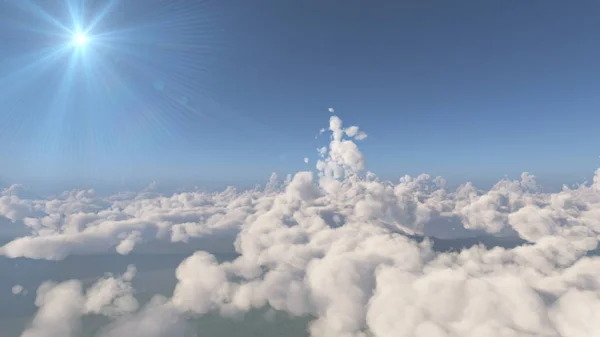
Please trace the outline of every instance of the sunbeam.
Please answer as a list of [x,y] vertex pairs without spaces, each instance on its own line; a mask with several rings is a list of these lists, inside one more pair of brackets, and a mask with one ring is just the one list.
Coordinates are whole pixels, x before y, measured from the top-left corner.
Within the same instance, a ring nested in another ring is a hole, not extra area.
[[[7,41],[13,53],[9,55],[0,54],[0,97],[7,97],[0,105],[1,136],[17,139],[22,147],[27,147],[31,156],[41,156],[70,158],[85,157],[89,160],[97,153],[117,153],[126,143],[129,151],[135,151],[137,144],[161,141],[163,135],[182,137],[196,125],[210,120],[202,110],[202,105],[213,104],[202,86],[214,49],[215,31],[212,27],[214,16],[189,16],[197,8],[204,6],[204,2],[163,2],[151,0],[147,10],[129,2],[112,1],[100,4],[87,1],[46,2],[20,1],[1,4],[12,8],[20,15],[1,25],[0,37]],[[29,99],[33,92],[44,93],[45,101]],[[9,37],[18,35],[24,38],[17,40]]]

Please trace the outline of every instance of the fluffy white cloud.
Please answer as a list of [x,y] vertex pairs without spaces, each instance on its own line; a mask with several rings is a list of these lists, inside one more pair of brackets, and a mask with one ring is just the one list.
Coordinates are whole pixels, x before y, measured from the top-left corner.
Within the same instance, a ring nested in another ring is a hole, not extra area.
[[167,303],[167,299],[159,296],[152,299],[151,303],[135,314],[131,316],[125,316],[113,322],[99,333],[98,337],[144,336],[145,337],[194,337],[198,336],[188,322],[186,322],[185,317],[180,310]]
[[[264,190],[236,191],[233,187],[218,193],[179,193],[167,197],[147,191],[138,195],[97,199],[91,191],[72,192],[52,201],[18,199],[14,192],[6,193],[4,216],[23,220],[34,234],[8,243],[0,251],[4,256],[55,259],[79,253],[116,249],[120,254],[128,254],[140,242],[154,240],[186,241],[190,238],[233,232],[238,258],[233,261],[220,263],[208,252],[197,252],[181,263],[176,272],[177,284],[172,298],[163,299],[131,316],[124,316],[103,332],[104,336],[134,335],[167,336],[170,328],[176,337],[189,333],[182,316],[218,312],[228,317],[266,306],[295,315],[315,317],[308,330],[314,337],[421,336],[459,337],[468,336],[594,336],[600,333],[596,311],[600,306],[600,258],[588,256],[597,246],[600,229],[600,170],[596,172],[592,185],[543,194],[531,174],[523,174],[519,181],[502,180],[488,191],[480,191],[469,183],[449,192],[443,179],[422,175],[415,177],[405,176],[396,183],[382,181],[371,172],[365,172],[367,162],[354,141],[363,137],[358,127],[344,128],[340,117],[330,116],[331,143],[318,150],[317,172],[299,172],[281,182],[274,174]],[[116,316],[136,309],[126,278],[101,281],[84,293],[77,282],[43,286],[38,292],[40,310],[26,336],[71,335],[81,315],[90,312]],[[436,253],[428,240],[416,241],[411,235],[435,234],[439,227],[458,222],[466,229],[504,235],[517,235],[530,244],[511,248],[477,246],[455,252]]]
[[[536,244],[512,249],[473,247],[458,253],[435,254],[427,244],[418,244],[402,235],[369,228],[367,224],[334,229],[323,227],[310,234],[311,222],[298,223],[303,233],[290,233],[290,227],[272,224],[271,230],[258,233],[244,232],[239,239],[249,239],[254,245],[242,242],[242,257],[232,263],[216,264],[215,260],[204,253],[191,257],[178,268],[179,286],[172,303],[181,308],[201,315],[211,308],[229,314],[269,305],[294,315],[311,315],[318,318],[309,326],[312,336],[364,336],[370,333],[376,336],[567,336],[590,336],[600,331],[593,316],[572,313],[577,302],[591,311],[600,304],[599,259],[586,257],[578,247],[561,238],[549,238]],[[268,245],[256,246],[257,240],[273,243]],[[283,238],[277,242],[271,238]]]
[[21,220],[26,217],[33,213],[33,205],[29,202],[27,200],[23,200],[18,197],[18,193],[21,188],[21,185],[13,185],[5,189],[0,192],[0,216],[3,216],[14,222],[14,221]]
[[133,289],[130,283],[135,271],[134,267],[130,266],[125,274],[120,277],[108,277],[100,280],[85,291],[80,280],[70,280],[58,284],[51,282],[45,282],[37,289],[36,305],[39,309],[30,326],[22,333],[21,337],[77,336],[81,326],[81,316],[88,314],[116,315],[135,311],[138,307],[137,301],[133,296]]

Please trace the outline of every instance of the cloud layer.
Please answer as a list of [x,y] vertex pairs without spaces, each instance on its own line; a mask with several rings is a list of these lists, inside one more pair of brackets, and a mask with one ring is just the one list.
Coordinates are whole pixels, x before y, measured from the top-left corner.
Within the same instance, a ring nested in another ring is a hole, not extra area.
[[[69,255],[110,251],[128,255],[139,243],[157,240],[180,242],[219,235],[231,235],[239,258],[220,264],[212,254],[200,250],[182,262],[175,272],[178,282],[172,298],[159,298],[138,312],[130,297],[129,276],[102,281],[85,292],[77,281],[42,286],[38,291],[39,311],[32,325],[22,336],[70,335],[82,314],[124,315],[103,332],[106,336],[134,334],[149,336],[186,336],[191,334],[183,318],[216,312],[231,318],[265,306],[294,315],[315,317],[308,328],[314,337],[421,336],[447,337],[482,336],[597,336],[600,329],[600,259],[590,255],[597,247],[600,226],[600,169],[590,185],[543,194],[532,175],[524,173],[519,181],[502,180],[486,192],[468,183],[453,191],[447,190],[443,178],[426,176],[404,177],[395,183],[383,181],[367,170],[366,160],[356,143],[368,136],[356,126],[344,127],[341,119],[333,114],[329,122],[330,144],[317,150],[316,171],[299,172],[281,182],[274,174],[265,188],[238,192],[232,187],[218,193],[185,192],[163,197],[150,191],[99,198],[91,191],[68,192],[54,200],[20,199],[17,185],[1,192],[0,215],[30,227],[32,235],[13,240],[0,249],[2,256],[60,260]],[[457,252],[435,252],[429,240],[417,240],[413,237],[451,233],[460,236],[482,233],[517,236],[531,243],[511,249],[477,246]],[[60,311],[60,323],[53,313]]]

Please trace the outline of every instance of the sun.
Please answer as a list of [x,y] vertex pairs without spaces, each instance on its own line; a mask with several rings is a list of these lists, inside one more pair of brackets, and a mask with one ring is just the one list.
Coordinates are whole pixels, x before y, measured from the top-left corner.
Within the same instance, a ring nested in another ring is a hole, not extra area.
[[88,37],[82,32],[76,32],[73,37],[73,41],[77,46],[81,46],[85,45],[88,41]]

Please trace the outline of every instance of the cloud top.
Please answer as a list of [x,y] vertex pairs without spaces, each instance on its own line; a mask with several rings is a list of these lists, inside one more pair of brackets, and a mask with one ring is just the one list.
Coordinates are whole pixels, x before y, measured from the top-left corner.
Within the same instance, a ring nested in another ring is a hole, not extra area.
[[[312,337],[422,336],[451,337],[476,336],[594,336],[600,333],[600,259],[591,254],[597,247],[600,230],[600,169],[591,184],[554,193],[542,193],[533,175],[524,172],[520,180],[502,180],[485,192],[468,183],[451,192],[442,178],[426,175],[406,176],[395,182],[383,181],[367,169],[367,161],[355,142],[367,136],[356,126],[344,127],[341,119],[334,114],[329,121],[330,142],[317,150],[316,171],[298,172],[281,181],[274,173],[265,187],[241,192],[231,187],[219,193],[184,192],[166,196],[149,191],[134,195],[99,198],[91,191],[72,191],[52,200],[20,199],[16,186],[2,192],[0,214],[14,221],[23,221],[33,234],[13,240],[0,249],[2,256],[60,260],[68,255],[112,250],[127,255],[140,243],[158,240],[177,242],[230,234],[239,257],[230,262],[220,262],[208,252],[199,251],[182,262],[176,270],[177,285],[171,298],[160,298],[138,311],[130,283],[134,273],[133,268],[120,277],[107,277],[84,291],[79,280],[40,286],[37,297],[39,310],[30,328],[23,333],[23,337],[74,336],[80,316],[91,313],[121,317],[102,333],[107,337],[142,332],[146,336],[188,335],[184,317],[216,313],[231,318],[265,306],[296,316],[314,317],[308,328]],[[480,233],[519,237],[529,243],[513,248],[486,248],[482,245],[451,252],[435,252],[430,241],[415,238],[449,231],[444,226],[458,226],[457,234]]]

